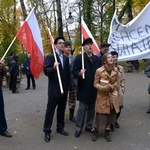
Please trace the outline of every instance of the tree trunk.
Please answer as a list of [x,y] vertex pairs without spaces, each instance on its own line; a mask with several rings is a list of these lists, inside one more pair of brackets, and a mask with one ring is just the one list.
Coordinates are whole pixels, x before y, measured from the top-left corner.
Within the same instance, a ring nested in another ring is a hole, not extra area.
[[27,18],[27,12],[25,7],[24,0],[20,0],[21,7],[23,12],[24,20]]
[[57,6],[57,10],[58,24],[58,36],[64,37],[63,36],[63,28],[62,19],[61,6],[61,0],[56,0]]
[[131,21],[133,19],[132,10],[132,0],[129,0],[129,3],[127,11],[128,19],[128,21]]

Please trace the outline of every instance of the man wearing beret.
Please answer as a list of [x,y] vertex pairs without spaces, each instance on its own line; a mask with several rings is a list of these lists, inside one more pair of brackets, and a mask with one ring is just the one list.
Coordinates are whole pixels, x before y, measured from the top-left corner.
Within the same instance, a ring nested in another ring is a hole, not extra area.
[[75,122],[76,122],[76,120],[74,116],[75,106],[76,106],[77,94],[77,79],[75,78],[74,77],[72,73],[74,62],[75,58],[76,57],[71,54],[72,49],[71,47],[71,43],[67,41],[66,43],[65,41],[64,50],[64,55],[68,57],[69,58],[69,62],[71,73],[71,89],[68,94],[68,98],[69,112],[69,120]]
[[106,42],[102,42],[100,46],[100,52],[96,55],[99,56],[101,59],[102,57],[105,53],[108,53],[110,44]]
[[12,137],[12,136],[7,130],[7,124],[5,116],[4,106],[4,102],[2,88],[2,84],[3,78],[6,74],[7,73],[7,69],[4,67],[3,62],[4,64],[3,60],[0,60],[0,135],[7,137]]
[[[85,121],[85,131],[91,132],[91,130],[93,127],[92,123],[93,123],[94,116],[95,110],[94,112],[96,96],[97,91],[94,87],[93,84],[94,80],[94,76],[97,68],[98,68],[101,66],[101,62],[98,56],[94,55],[93,56],[92,44],[93,42],[91,38],[86,38],[82,44],[84,51],[84,63],[85,69],[82,69],[82,54],[80,54],[77,56],[76,56],[73,68],[73,73],[74,77],[78,79],[77,95],[77,99],[79,102],[79,107],[77,115],[76,129],[75,133],[75,137],[78,138],[80,135]],[[82,77],[82,76],[84,72],[85,76],[84,80]]]

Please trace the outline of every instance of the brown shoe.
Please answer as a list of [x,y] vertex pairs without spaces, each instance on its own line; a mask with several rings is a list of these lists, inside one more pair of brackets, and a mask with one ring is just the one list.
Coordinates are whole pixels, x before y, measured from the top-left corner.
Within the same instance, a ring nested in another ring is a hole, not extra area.
[[111,142],[111,138],[109,132],[110,134],[110,130],[105,130],[105,138],[107,142]]
[[98,138],[98,132],[95,127],[92,131],[92,138],[91,138],[93,142],[96,142]]
[[12,137],[12,134],[11,134],[7,131],[0,133],[0,135],[7,137]]

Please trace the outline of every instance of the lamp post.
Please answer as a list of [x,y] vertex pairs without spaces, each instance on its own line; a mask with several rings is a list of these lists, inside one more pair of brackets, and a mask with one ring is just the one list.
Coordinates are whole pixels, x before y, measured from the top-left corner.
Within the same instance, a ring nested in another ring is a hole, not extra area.
[[[82,42],[82,36],[81,32],[82,34],[81,27],[81,4],[79,1],[78,3],[74,3],[74,5],[77,4],[78,5],[79,13],[79,23],[80,37],[80,45]],[[69,10],[69,15],[67,19],[67,21],[70,25],[71,24],[74,22],[74,18],[73,18],[71,10]]]

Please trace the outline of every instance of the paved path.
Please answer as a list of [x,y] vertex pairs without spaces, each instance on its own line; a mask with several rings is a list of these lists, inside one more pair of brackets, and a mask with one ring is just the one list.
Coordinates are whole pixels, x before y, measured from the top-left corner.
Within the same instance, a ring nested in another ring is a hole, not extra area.
[[36,90],[25,90],[26,86],[26,79],[24,75],[23,77],[20,88],[19,87],[20,94],[12,94],[7,88],[3,88],[4,92],[5,102],[5,108],[9,130],[13,134],[13,138],[7,138],[0,136],[0,150],[76,150],[115,150],[150,150],[150,114],[146,114],[148,107],[148,102],[149,96],[147,90],[149,79],[142,73],[126,73],[126,85],[125,104],[119,121],[121,128],[119,129],[115,129],[115,132],[111,133],[112,141],[113,142],[107,143],[103,137],[103,127],[100,128],[99,138],[98,138],[97,142],[92,142],[90,133],[84,131],[79,138],[74,138],[75,124],[69,121],[68,116],[68,107],[66,110],[66,120],[65,118],[66,125],[65,130],[69,132],[69,136],[65,137],[57,133],[55,127],[56,123],[56,118],[54,118],[52,130],[52,138],[49,143],[45,143],[43,139],[44,135],[42,131],[47,101],[47,77],[43,75],[36,81],[37,85]]

